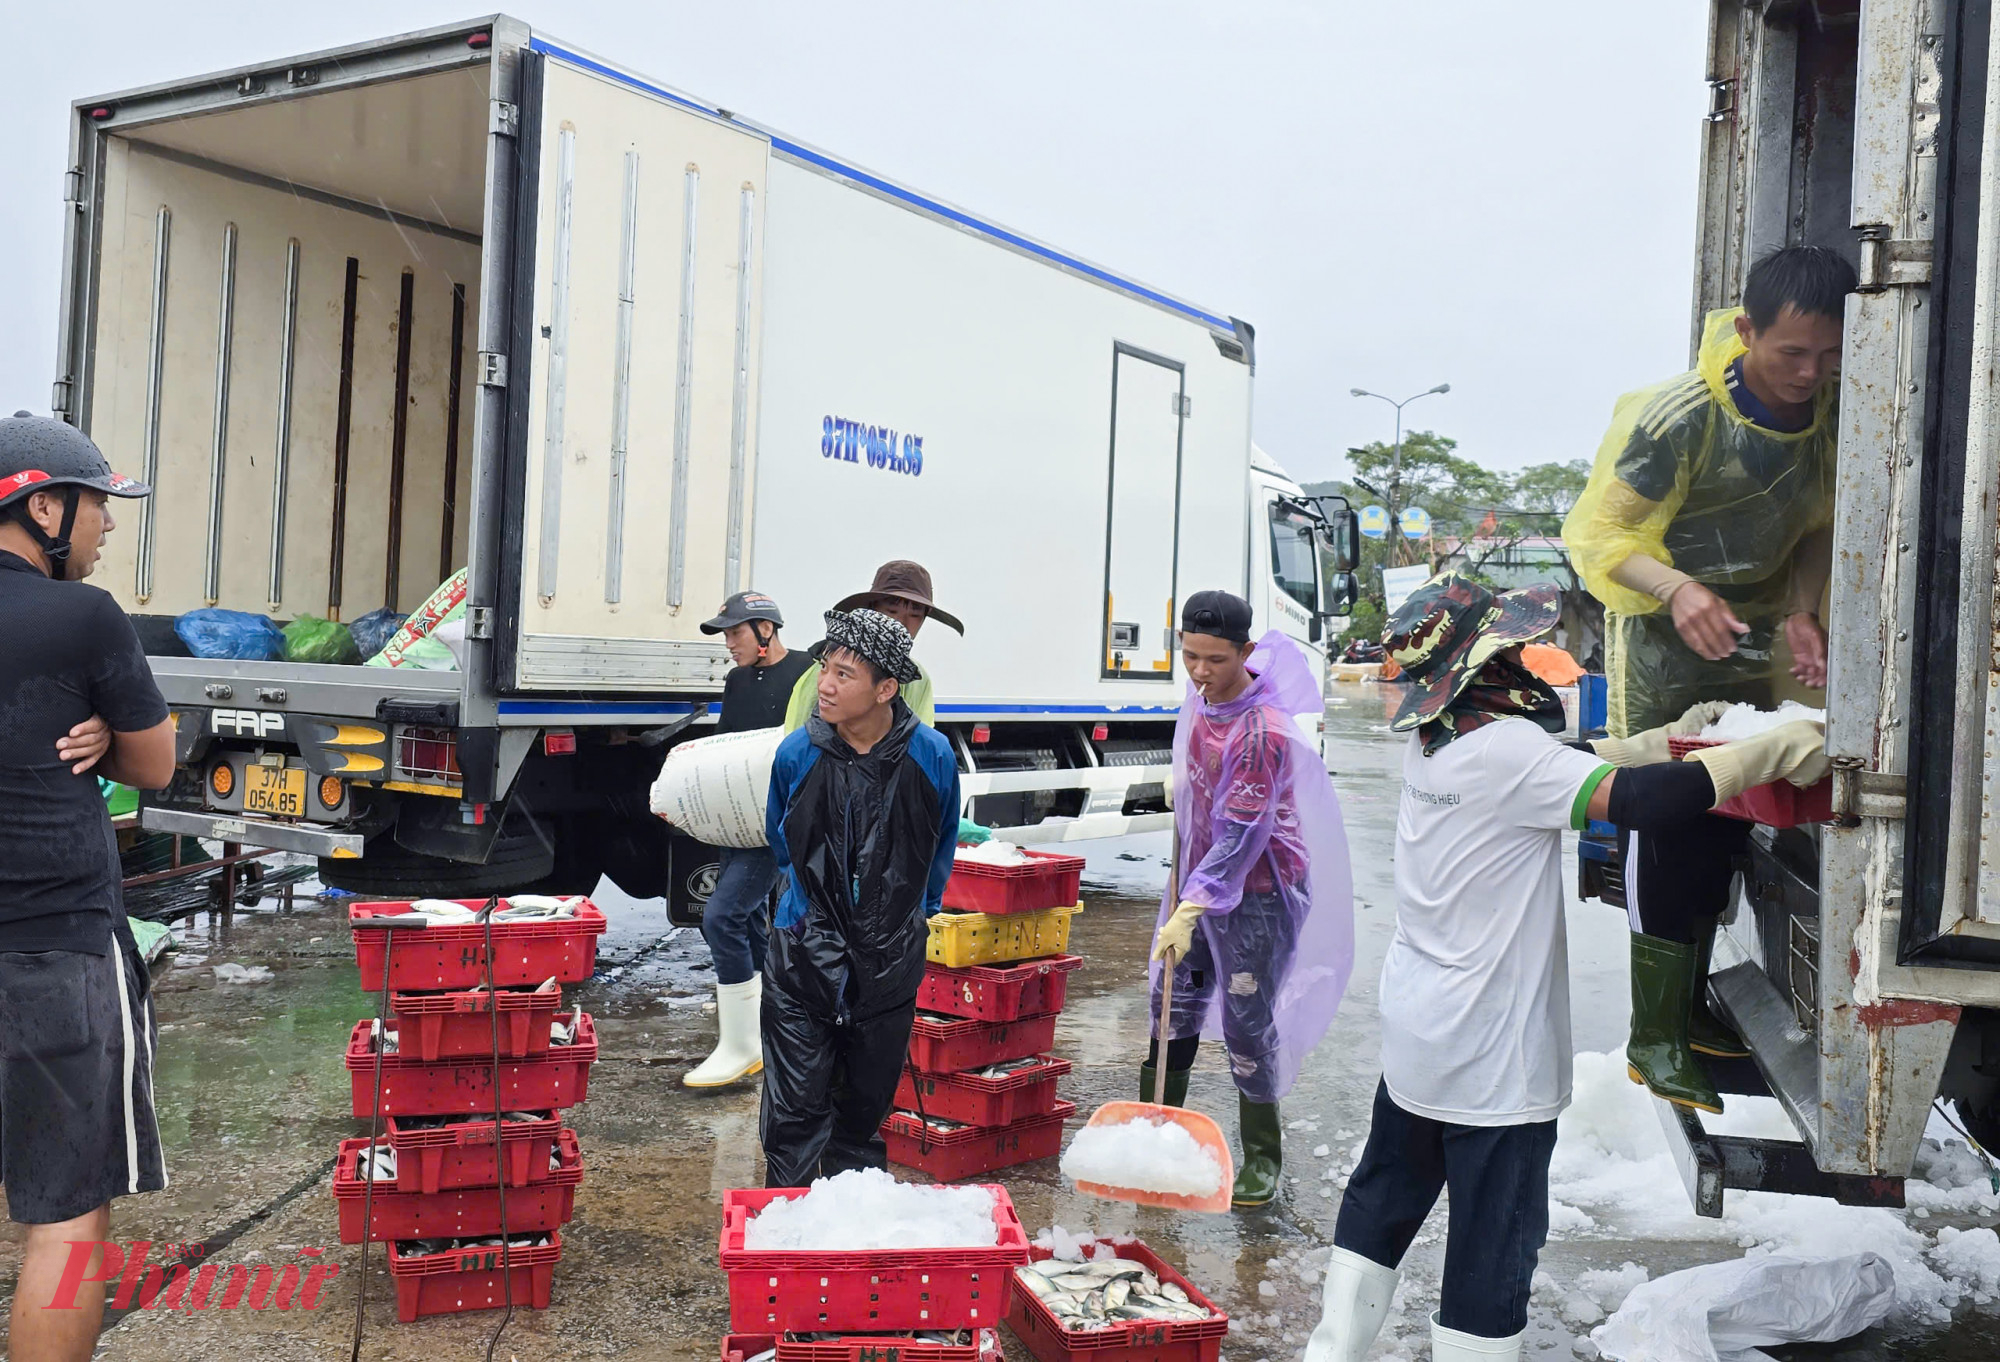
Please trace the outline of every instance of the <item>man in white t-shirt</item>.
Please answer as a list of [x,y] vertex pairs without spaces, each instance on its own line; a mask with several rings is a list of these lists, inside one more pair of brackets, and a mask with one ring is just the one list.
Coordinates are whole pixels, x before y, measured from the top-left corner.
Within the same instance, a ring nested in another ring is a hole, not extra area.
[[1398,921],[1381,977],[1383,1079],[1375,1096],[1369,1140],[1344,1195],[1325,1283],[1323,1317],[1308,1346],[1306,1362],[1360,1362],[1373,1342],[1397,1284],[1397,1265],[1445,1187],[1452,1194],[1441,1304],[1431,1321],[1434,1362],[1520,1357],[1531,1281],[1547,1229],[1547,1182],[1558,1114],[1570,1101],[1571,1049],[1561,852],[1561,834],[1596,818],[1647,829],[1687,821],[1746,788],[1782,777],[1808,784],[1826,769],[1819,726],[1790,724],[1754,740],[1701,750],[1685,763],[1667,760],[1669,731],[1697,732],[1709,715],[1700,706],[1670,726],[1592,747],[1566,745],[1564,709],[1554,691],[1520,664],[1519,647],[1556,626],[1560,601],[1553,587],[1537,586],[1496,596],[1469,578],[1445,573],[1416,592],[1391,621],[1384,642],[1412,685],[1392,727],[1412,734],[1404,755],[1395,865]]

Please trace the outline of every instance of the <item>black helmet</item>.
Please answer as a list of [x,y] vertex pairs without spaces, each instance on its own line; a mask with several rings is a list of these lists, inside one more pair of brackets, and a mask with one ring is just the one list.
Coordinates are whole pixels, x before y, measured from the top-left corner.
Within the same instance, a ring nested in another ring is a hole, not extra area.
[[[23,526],[36,540],[49,561],[52,576],[62,579],[70,550],[69,538],[77,510],[77,489],[87,488],[112,496],[135,498],[150,495],[150,486],[113,471],[97,446],[83,432],[64,422],[22,411],[0,422],[0,512]],[[64,517],[57,534],[49,535],[28,513],[27,500],[35,491],[47,491],[66,488]]]

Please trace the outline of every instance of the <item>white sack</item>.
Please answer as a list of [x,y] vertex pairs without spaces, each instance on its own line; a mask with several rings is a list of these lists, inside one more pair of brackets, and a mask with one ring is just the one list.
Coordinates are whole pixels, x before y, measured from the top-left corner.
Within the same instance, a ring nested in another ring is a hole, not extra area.
[[1854,1336],[1883,1319],[1893,1304],[1895,1285],[1891,1264],[1876,1253],[1813,1261],[1777,1255],[1754,1256],[1673,1272],[1635,1288],[1616,1312],[1590,1335],[1604,1356],[1624,1362],[1772,1362],[1759,1345],[1838,1341]]
[[766,846],[765,810],[774,755],[785,734],[776,727],[714,736],[683,743],[671,749],[651,791],[651,811],[689,835],[708,845],[736,848]]

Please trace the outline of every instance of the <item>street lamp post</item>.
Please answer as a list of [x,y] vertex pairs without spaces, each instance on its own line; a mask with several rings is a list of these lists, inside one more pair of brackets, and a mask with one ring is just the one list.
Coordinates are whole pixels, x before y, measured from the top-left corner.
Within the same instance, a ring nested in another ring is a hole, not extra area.
[[1402,535],[1399,521],[1400,475],[1402,414],[1404,406],[1424,396],[1449,393],[1449,383],[1442,383],[1398,402],[1381,394],[1358,388],[1351,389],[1351,395],[1357,397],[1372,397],[1389,403],[1396,410],[1396,420],[1388,512],[1389,516],[1388,534],[1391,540],[1391,561],[1399,561],[1402,555]]

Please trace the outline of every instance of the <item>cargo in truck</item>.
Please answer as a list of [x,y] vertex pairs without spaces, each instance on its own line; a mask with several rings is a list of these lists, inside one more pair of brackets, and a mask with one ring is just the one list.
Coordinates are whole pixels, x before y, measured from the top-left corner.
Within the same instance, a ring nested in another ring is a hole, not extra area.
[[[500,16],[81,101],[74,108],[56,410],[159,490],[111,547],[97,577],[136,618],[177,721],[181,777],[142,813],[148,828],[315,854],[327,883],[373,894],[591,888],[599,876],[696,911],[711,856],[672,837],[646,810],[645,790],[671,744],[706,731],[728,661],[698,626],[729,593],[753,586],[781,602],[794,647],[816,639],[820,614],[893,557],[922,561],[966,633],[927,629],[916,648],[961,761],[969,814],[1024,841],[1084,838],[1164,827],[1164,778],[1183,681],[1173,636],[1178,600],[1205,586],[1236,590],[1323,666],[1325,625],[1351,598],[1352,531],[1342,507],[1314,502],[1251,444],[1255,333],[1250,324],[1100,267]],[[219,607],[294,622],[411,611],[462,570],[462,667],[452,670],[190,657],[173,627],[188,612]]]

